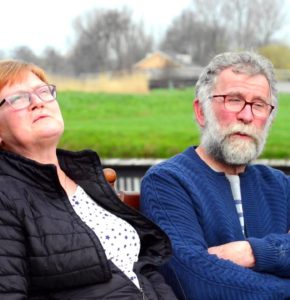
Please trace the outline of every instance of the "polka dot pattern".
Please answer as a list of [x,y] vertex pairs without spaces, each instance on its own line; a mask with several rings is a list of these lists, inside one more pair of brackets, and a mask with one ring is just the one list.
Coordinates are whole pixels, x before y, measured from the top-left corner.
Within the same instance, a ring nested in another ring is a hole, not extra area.
[[104,209],[92,200],[80,186],[78,186],[75,193],[69,199],[75,211],[79,216],[97,235],[106,253],[107,258],[113,262],[119,269],[123,271],[128,278],[139,288],[140,288],[138,279],[136,275],[133,271],[133,264],[137,261],[140,250],[140,239],[135,229],[127,222]]

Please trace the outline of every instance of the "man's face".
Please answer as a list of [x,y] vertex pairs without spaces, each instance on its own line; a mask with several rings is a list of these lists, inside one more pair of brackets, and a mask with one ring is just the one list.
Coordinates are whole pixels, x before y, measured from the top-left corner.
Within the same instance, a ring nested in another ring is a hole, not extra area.
[[[201,144],[209,154],[221,162],[232,165],[244,165],[257,158],[263,149],[270,124],[268,121],[268,115],[264,117],[258,117],[253,114],[250,105],[246,105],[240,112],[233,112],[226,109],[224,103],[224,99],[221,97],[210,99],[211,103],[205,109],[204,113],[205,117],[205,124],[202,136]],[[218,76],[213,95],[237,95],[249,102],[259,100],[263,100],[270,104],[270,90],[269,85],[266,79],[263,75],[257,75],[251,76],[244,74],[239,74],[235,73],[230,69],[226,69]]]

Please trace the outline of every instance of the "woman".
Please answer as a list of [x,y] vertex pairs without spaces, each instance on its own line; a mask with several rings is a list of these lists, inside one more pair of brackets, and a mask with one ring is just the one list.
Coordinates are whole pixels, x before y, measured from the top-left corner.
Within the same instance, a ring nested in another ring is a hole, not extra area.
[[56,98],[56,87],[48,83],[44,70],[34,65],[19,61],[0,61],[0,100],[0,133],[0,296],[0,300],[23,299],[71,299],[177,299],[156,270],[168,257],[171,253],[170,241],[159,228],[136,211],[121,202],[104,178],[99,158],[93,151],[70,152],[56,148],[64,129],[63,119]]

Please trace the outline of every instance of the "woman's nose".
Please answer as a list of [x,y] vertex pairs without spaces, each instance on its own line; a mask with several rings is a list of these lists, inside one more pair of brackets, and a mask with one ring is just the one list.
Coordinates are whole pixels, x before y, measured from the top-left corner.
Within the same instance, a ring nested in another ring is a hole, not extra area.
[[30,96],[30,107],[32,110],[38,107],[42,107],[44,106],[44,102],[35,94],[31,93]]

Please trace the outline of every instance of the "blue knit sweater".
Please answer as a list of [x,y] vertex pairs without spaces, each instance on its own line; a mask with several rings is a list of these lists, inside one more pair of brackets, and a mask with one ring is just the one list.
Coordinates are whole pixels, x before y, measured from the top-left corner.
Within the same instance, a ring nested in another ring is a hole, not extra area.
[[280,171],[266,166],[258,165],[247,166],[244,173],[240,175],[241,190],[245,224],[246,238],[251,244],[257,264],[253,269],[244,268],[227,260],[220,259],[214,255],[209,255],[207,251],[209,247],[240,240],[245,240],[241,227],[228,180],[223,173],[214,171],[205,164],[196,153],[192,146],[182,153],[150,169],[143,178],[141,189],[141,210],[162,228],[169,236],[173,245],[174,255],[162,271],[180,299],[195,300],[221,299],[226,300],[246,300],[290,299],[290,236],[288,232],[290,228],[290,179]]

